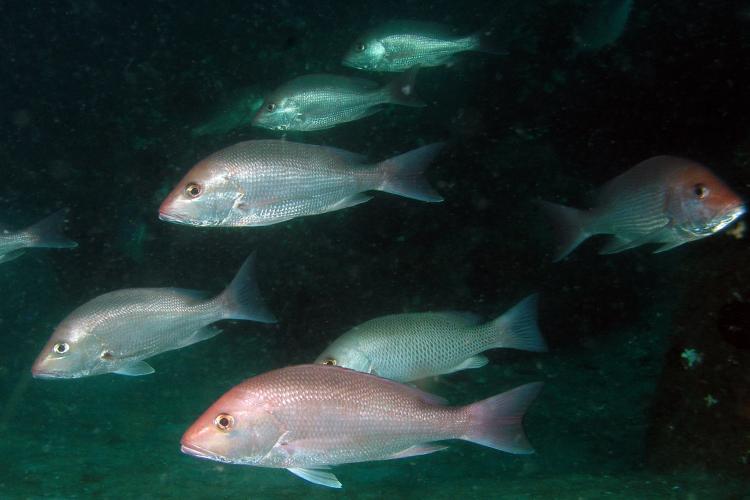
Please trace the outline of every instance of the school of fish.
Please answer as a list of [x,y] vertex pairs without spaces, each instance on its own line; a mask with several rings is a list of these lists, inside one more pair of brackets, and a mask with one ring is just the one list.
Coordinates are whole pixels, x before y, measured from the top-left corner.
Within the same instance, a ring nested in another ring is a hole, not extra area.
[[[543,352],[548,349],[537,323],[537,295],[531,295],[489,322],[472,313],[449,311],[415,311],[372,318],[337,337],[311,364],[284,367],[249,378],[220,396],[185,432],[180,442],[181,451],[194,457],[225,463],[285,469],[304,480],[335,489],[343,485],[328,468],[339,464],[420,456],[446,449],[444,441],[463,440],[509,453],[526,454],[534,452],[522,428],[523,416],[541,390],[542,382],[533,382],[465,406],[449,406],[445,400],[405,383],[485,366],[490,361],[482,353],[493,348]],[[163,200],[158,210],[159,220],[191,226],[220,227],[265,226],[354,207],[371,200],[375,190],[423,202],[444,201],[425,178],[426,167],[440,159],[444,144],[425,144],[391,158],[368,162],[364,155],[329,146],[279,140],[246,140],[220,150],[194,164]],[[136,288],[115,290],[93,298],[62,318],[30,368],[37,379],[71,379],[107,374],[142,376],[156,372],[146,359],[213,338],[222,331],[215,323],[228,319],[270,323],[277,319],[266,307],[255,279],[255,256],[250,255],[224,291],[212,297],[205,292],[178,288]],[[243,93],[233,104],[237,111],[192,131],[195,136],[225,132],[246,124],[281,132],[323,130],[371,116],[392,105],[416,108],[425,106],[414,91],[418,68],[448,66],[465,52],[503,53],[491,43],[491,30],[462,33],[442,25],[413,21],[390,21],[357,36],[343,57],[342,65],[364,71],[399,73],[387,82],[336,74],[299,75],[260,99],[255,89]],[[591,209],[581,210],[545,201],[539,203],[549,215],[560,237],[553,259],[562,260],[592,235],[610,235],[603,255],[653,243],[658,253],[713,235],[741,217],[746,210],[740,197],[704,164],[672,156],[655,156],[638,164],[602,186]],[[62,235],[63,210],[26,229],[0,231],[0,263],[7,263],[32,248],[75,248],[77,244]],[[612,1],[594,11],[576,37],[582,52],[613,44],[624,30],[634,2]],[[610,24],[602,31],[599,17],[605,16]],[[246,358],[236,369],[248,372]],[[416,203],[410,209],[430,210]]]

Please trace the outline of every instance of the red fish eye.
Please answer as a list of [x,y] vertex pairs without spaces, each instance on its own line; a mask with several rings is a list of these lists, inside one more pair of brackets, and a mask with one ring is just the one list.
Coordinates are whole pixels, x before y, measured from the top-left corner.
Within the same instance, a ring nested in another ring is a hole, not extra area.
[[694,184],[693,191],[696,197],[700,199],[704,199],[709,193],[709,189],[703,184],[699,183],[695,185]]
[[214,423],[219,430],[226,431],[230,430],[234,424],[234,417],[228,414],[220,414],[214,419]]
[[56,344],[53,346],[53,351],[58,354],[62,354],[66,353],[69,349],[69,345],[65,342],[61,342]]
[[355,50],[358,52],[362,52],[365,51],[366,47],[367,46],[363,43],[360,43],[355,46]]
[[202,192],[202,188],[199,184],[193,183],[188,183],[185,188],[185,192],[188,197],[193,198],[197,198]]
[[328,358],[324,360],[323,360],[322,364],[332,366],[336,366],[337,364],[337,363],[336,359],[332,358]]
[[275,103],[269,103],[266,107],[267,111],[269,112],[273,112],[276,108],[277,107]]

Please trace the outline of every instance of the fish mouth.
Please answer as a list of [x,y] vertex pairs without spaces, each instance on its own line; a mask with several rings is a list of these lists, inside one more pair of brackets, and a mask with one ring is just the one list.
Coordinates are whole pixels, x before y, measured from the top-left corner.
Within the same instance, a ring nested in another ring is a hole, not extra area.
[[741,204],[732,208],[725,214],[720,218],[716,221],[715,225],[711,228],[711,232],[714,233],[720,231],[732,223],[743,215],[746,211],[745,206]]
[[180,451],[185,454],[196,457],[196,458],[205,459],[223,462],[227,462],[229,461],[220,456],[210,451],[193,444],[181,444]]
[[36,379],[69,379],[78,378],[76,376],[57,371],[47,370],[48,371],[32,368],[32,377]]

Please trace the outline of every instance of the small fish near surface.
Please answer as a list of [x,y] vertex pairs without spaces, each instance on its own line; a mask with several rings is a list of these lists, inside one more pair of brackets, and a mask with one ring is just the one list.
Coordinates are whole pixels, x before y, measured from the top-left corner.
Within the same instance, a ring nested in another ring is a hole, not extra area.
[[275,370],[249,379],[228,391],[200,416],[184,434],[181,440],[181,452],[200,458],[228,463],[285,469],[310,482],[333,488],[342,487],[335,475],[325,470],[339,464],[403,458],[429,454],[447,448],[435,441],[459,439],[515,454],[534,453],[522,428],[522,417],[541,389],[542,383],[530,383],[493,397],[462,407],[448,407],[442,398],[390,380],[339,367],[319,365],[299,365]]
[[366,32],[354,42],[345,55],[342,63],[347,66],[362,70],[388,72],[400,72],[416,67],[432,67],[450,64],[458,53],[469,51],[477,51],[497,54],[501,53],[487,42],[487,36],[482,32],[461,36],[456,36],[449,27],[435,23],[412,21],[391,21]]
[[414,107],[421,107],[425,105],[414,93],[414,80],[417,73],[415,69],[405,73],[384,86],[365,79],[325,74],[308,75],[296,78],[279,87],[266,99],[253,118],[253,125],[264,128],[275,130],[311,131],[331,128],[336,125],[360,119],[374,114],[382,110],[388,103]]
[[588,210],[580,210],[548,202],[540,202],[555,223],[559,242],[555,260],[560,261],[590,236],[602,234],[612,235],[610,242],[601,250],[601,254],[616,253],[646,244],[660,244],[655,253],[666,251],[688,242],[713,235],[739,218],[745,211],[742,199],[706,167],[694,161],[670,156],[657,156],[644,161],[610,181],[598,191],[596,205]]
[[27,249],[34,248],[77,248],[77,243],[67,238],[61,233],[65,220],[65,210],[60,210],[31,226],[25,229],[16,231],[0,228],[0,263],[8,262],[17,258],[24,254]]
[[536,320],[536,295],[531,295],[501,316],[488,323],[480,324],[477,316],[468,313],[446,312],[400,314],[381,317],[366,322],[352,329],[337,339],[317,358],[316,363],[339,366],[403,382],[484,366],[488,362],[487,358],[479,353],[492,348],[508,348],[535,351],[546,351],[546,345],[539,331]]
[[276,140],[244,141],[221,150],[206,158],[193,167],[160,205],[159,218],[169,222],[199,226],[229,227],[270,225],[299,217],[324,213],[351,207],[372,199],[365,191],[378,190],[426,202],[440,202],[443,198],[432,189],[422,175],[423,171],[439,152],[442,144],[430,144],[373,165],[365,165],[363,156],[336,148]]
[[250,255],[225,291],[211,299],[206,292],[174,288],[156,288],[124,289],[103,294],[77,308],[59,324],[33,365],[32,373],[35,378],[78,378],[108,373],[135,376],[150,374],[155,371],[144,359],[166,351],[178,349],[214,337],[222,331],[211,324],[223,319],[252,320],[266,323],[275,322],[273,315],[267,310],[262,300],[254,278],[254,255]]

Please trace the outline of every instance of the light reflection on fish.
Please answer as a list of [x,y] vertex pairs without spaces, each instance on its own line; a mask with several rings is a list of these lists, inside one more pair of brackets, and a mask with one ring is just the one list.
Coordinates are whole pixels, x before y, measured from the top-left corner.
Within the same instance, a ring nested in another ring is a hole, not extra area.
[[455,439],[468,441],[510,453],[525,454],[534,452],[522,428],[522,417],[541,389],[542,383],[532,383],[466,406],[446,406],[442,398],[393,381],[343,368],[320,365],[302,365],[278,369],[249,379],[231,389],[206,410],[184,434],[181,440],[181,451],[195,457],[227,463],[286,469],[305,480],[328,487],[340,488],[341,484],[333,473],[322,470],[339,464],[413,457],[443,450],[446,446],[434,442]]
[[508,348],[535,351],[546,351],[546,345],[539,331],[536,320],[536,296],[532,295],[493,321],[481,324],[475,315],[455,312],[438,312],[389,315],[373,319],[355,327],[338,338],[317,358],[316,363],[340,366],[398,381],[405,382],[484,366],[488,362],[487,358],[479,353],[492,348]]
[[268,96],[253,118],[253,125],[274,130],[312,131],[330,128],[336,125],[360,119],[374,114],[384,109],[386,104],[396,104],[414,107],[425,106],[414,94],[414,81],[416,69],[402,75],[383,86],[372,81],[359,78],[326,74],[306,75],[291,80],[278,88]]
[[8,262],[17,258],[24,254],[27,249],[34,248],[77,248],[77,243],[67,238],[61,233],[65,220],[65,211],[61,210],[25,229],[14,231],[0,228],[0,263]]
[[205,292],[174,288],[146,288],[118,290],[101,295],[78,307],[59,324],[33,365],[32,373],[35,378],[77,378],[108,373],[135,376],[153,373],[154,369],[143,360],[160,353],[188,346],[218,335],[221,331],[211,324],[223,319],[230,319],[275,322],[273,315],[265,308],[254,278],[254,256],[250,256],[245,262],[224,292],[213,298],[208,298]]
[[746,211],[741,198],[736,194],[706,167],[694,161],[670,156],[657,156],[644,161],[604,185],[597,193],[597,203],[590,210],[580,210],[547,202],[541,204],[554,220],[559,237],[559,244],[555,259],[561,260],[589,237],[600,234],[612,235],[611,240],[599,253],[606,254],[619,252],[646,244],[661,244],[654,252],[664,252],[685,243],[707,237],[719,231],[740,217]]

